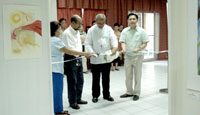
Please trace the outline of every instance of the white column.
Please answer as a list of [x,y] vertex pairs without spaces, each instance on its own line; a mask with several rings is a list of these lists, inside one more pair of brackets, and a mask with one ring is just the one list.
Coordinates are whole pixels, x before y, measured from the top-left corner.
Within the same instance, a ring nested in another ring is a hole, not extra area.
[[[0,115],[54,115],[53,110],[52,82],[51,73],[51,66],[50,45],[50,31],[49,27],[50,18],[49,1],[57,1],[55,0],[0,0],[0,58]],[[3,13],[2,15],[3,9],[3,5],[23,5],[27,6],[28,5],[39,6],[40,10],[42,25],[42,37],[40,38],[42,42],[40,46],[42,51],[41,57],[30,59],[20,59],[6,60],[4,55],[5,49],[4,51],[4,46],[10,44],[4,44],[4,40],[10,38],[5,38],[3,31],[4,30],[3,25]]]
[[50,21],[57,21],[57,0],[49,0],[49,5],[50,9],[49,7],[50,11]]
[[[200,113],[200,100],[198,100],[192,99],[191,95],[189,97],[187,91],[188,93],[187,83],[188,77],[191,77],[192,75],[191,71],[189,71],[188,72],[189,68],[188,66],[193,59],[188,57],[192,56],[187,54],[189,53],[188,52],[196,53],[198,52],[188,50],[188,48],[192,47],[197,44],[190,44],[191,39],[192,40],[197,41],[197,37],[195,37],[197,33],[194,32],[197,27],[197,18],[193,17],[191,17],[190,13],[196,13],[197,11],[197,0],[168,0],[169,14],[168,22],[169,24],[168,28],[169,28],[168,32],[169,32],[168,36],[169,38],[168,42],[169,46],[169,115],[199,115]],[[193,6],[189,8],[189,4]],[[196,26],[194,26],[194,23],[196,23]],[[191,31],[194,34],[190,34]],[[195,64],[193,67],[196,68]],[[189,20],[192,18],[191,22]],[[196,15],[198,14],[193,14]]]

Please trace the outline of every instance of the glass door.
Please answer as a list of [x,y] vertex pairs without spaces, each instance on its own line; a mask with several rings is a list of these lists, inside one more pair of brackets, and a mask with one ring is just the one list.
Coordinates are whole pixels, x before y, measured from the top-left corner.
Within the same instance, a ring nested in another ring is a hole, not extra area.
[[154,21],[154,13],[143,13],[143,27],[145,30],[148,36],[150,41],[149,42],[146,48],[147,52],[147,53],[144,54],[144,58],[145,60],[154,59],[155,55],[154,56],[155,47],[154,49],[155,44],[154,46],[155,40],[154,42],[155,38],[155,33],[154,29],[155,31],[154,24],[155,26]]

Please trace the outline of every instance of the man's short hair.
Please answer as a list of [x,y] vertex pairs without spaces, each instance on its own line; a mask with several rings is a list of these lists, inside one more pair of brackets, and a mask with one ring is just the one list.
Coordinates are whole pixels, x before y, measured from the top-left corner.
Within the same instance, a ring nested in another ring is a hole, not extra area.
[[129,13],[127,17],[128,20],[129,18],[129,17],[134,15],[138,21],[138,15],[134,13]]
[[86,28],[90,28],[92,26],[86,26]]
[[59,23],[60,23],[64,20],[66,23],[66,19],[64,18],[60,18]]
[[114,26],[119,26],[117,27],[121,26],[117,23],[115,23]]
[[94,20],[92,21],[92,25],[97,22]]

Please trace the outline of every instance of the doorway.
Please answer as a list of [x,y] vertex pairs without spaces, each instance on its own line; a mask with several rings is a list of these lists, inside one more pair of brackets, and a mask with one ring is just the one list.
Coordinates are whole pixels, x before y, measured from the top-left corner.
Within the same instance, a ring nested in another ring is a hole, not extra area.
[[146,51],[144,55],[144,61],[150,61],[155,59],[155,53],[154,55],[155,47],[155,14],[153,13],[135,13],[137,14],[139,18],[138,22],[138,26],[144,28],[144,29],[146,32],[150,40],[150,41],[147,46],[146,49]]

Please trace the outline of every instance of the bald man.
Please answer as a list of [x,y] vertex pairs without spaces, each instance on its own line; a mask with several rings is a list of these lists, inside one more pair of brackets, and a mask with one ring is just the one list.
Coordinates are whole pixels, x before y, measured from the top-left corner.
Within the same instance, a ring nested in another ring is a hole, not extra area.
[[[68,93],[68,99],[70,107],[71,107],[74,109],[80,109],[80,106],[77,104],[87,104],[87,101],[85,101],[81,99],[82,95],[83,83],[84,82],[83,77],[83,73],[82,60],[79,55],[69,55],[65,54],[64,56],[64,60],[72,60],[74,61],[65,62],[64,67],[64,74],[67,75]],[[69,27],[64,31],[63,36],[63,42],[65,43],[66,47],[72,50],[79,51],[81,52],[82,50],[82,45],[80,36],[79,29],[82,23],[82,20],[80,16],[76,15],[75,15],[71,17],[71,23]]]

